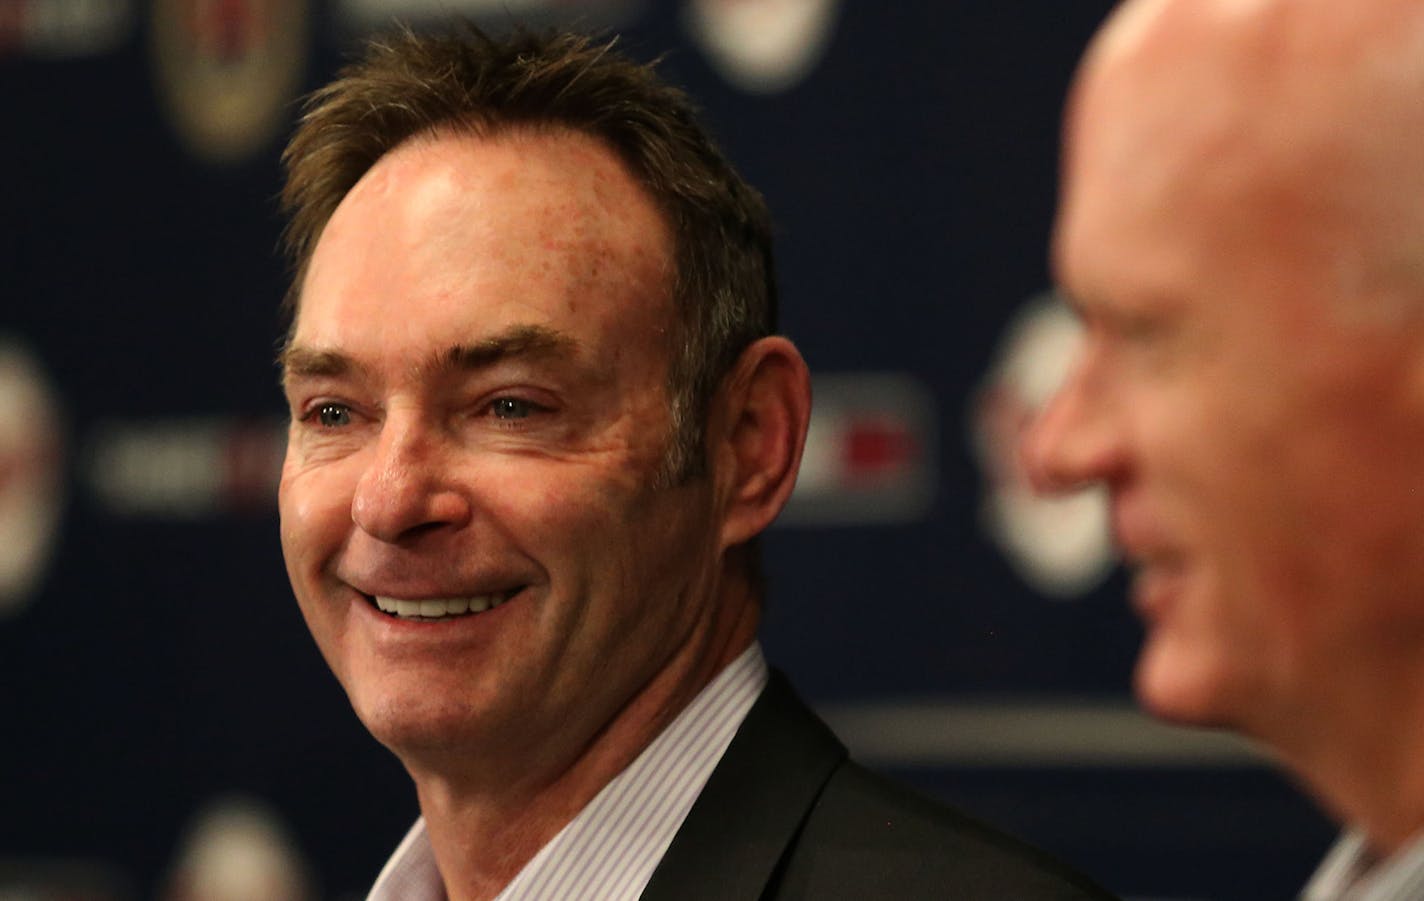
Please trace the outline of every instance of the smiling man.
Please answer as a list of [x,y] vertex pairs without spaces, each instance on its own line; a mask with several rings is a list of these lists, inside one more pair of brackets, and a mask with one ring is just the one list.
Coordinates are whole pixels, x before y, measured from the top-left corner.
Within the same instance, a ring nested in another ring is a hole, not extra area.
[[365,726],[404,763],[416,786],[422,817],[379,877],[372,898],[1096,898],[1102,893],[1040,854],[883,782],[846,760],[845,749],[766,667],[755,639],[762,596],[755,540],[791,494],[809,419],[809,374],[793,344],[776,334],[769,218],[760,199],[734,172],[697,124],[686,98],[610,48],[571,36],[518,34],[498,41],[467,29],[449,37],[397,36],[371,44],[363,58],[313,97],[286,154],[290,246],[296,263],[291,329],[280,358],[292,422],[280,493],[282,544],[297,599],[317,643]]
[[1132,601],[1148,626],[1136,677],[1138,694],[1149,709],[1172,720],[1233,728],[1266,743],[1351,829],[1308,889],[1307,898],[1424,898],[1424,58],[1424,5],[1412,0],[1134,0],[1121,7],[1091,47],[1079,75],[1068,114],[1062,201],[1054,245],[1057,271],[1088,327],[1085,356],[1024,447],[1038,483],[1050,490],[1101,481],[1111,490],[1115,536],[1135,570]]

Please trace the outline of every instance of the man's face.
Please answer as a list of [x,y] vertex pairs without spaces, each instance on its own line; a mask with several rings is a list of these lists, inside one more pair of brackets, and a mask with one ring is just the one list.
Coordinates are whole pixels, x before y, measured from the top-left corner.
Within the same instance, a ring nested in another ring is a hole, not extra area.
[[459,755],[478,751],[509,754],[534,773],[543,764],[566,763],[660,672],[680,666],[720,614],[712,602],[719,535],[710,486],[703,479],[668,489],[654,480],[670,435],[667,379],[671,272],[670,233],[661,215],[612,154],[592,139],[570,133],[512,133],[488,139],[451,135],[408,142],[381,159],[351,191],[326,226],[311,260],[284,372],[292,422],[280,493],[282,545],[296,596],[317,643],[367,727],[392,749]]
[[1149,708],[1166,717],[1273,735],[1303,722],[1301,707],[1340,678],[1341,668],[1392,644],[1390,634],[1424,593],[1424,434],[1417,325],[1371,321],[1367,284],[1336,254],[1353,242],[1350,218],[1329,203],[1313,209],[1308,175],[1275,169],[1281,156],[1224,117],[1221,97],[1154,99],[1171,80],[1120,72],[1088,85],[1073,113],[1055,252],[1059,277],[1083,315],[1089,334],[1079,367],[1030,436],[1025,455],[1040,482],[1054,488],[1100,480],[1111,490],[1115,539],[1136,571],[1132,599],[1148,633],[1137,671],[1137,691]]

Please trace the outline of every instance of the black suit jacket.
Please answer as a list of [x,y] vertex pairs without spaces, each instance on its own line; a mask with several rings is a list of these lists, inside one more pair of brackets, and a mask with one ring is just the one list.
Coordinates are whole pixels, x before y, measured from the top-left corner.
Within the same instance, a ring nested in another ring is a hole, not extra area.
[[916,795],[854,763],[830,729],[797,698],[784,678],[775,672],[711,776],[642,895],[643,901],[752,901],[778,899],[995,899],[1108,899],[1112,896],[1046,855],[950,809]]

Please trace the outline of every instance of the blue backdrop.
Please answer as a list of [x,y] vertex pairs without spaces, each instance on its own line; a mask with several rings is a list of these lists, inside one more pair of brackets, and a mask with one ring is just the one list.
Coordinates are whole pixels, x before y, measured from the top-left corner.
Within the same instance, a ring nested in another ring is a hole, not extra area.
[[[0,23],[0,544],[37,541],[0,590],[0,887],[79,880],[95,898],[158,895],[191,820],[215,799],[237,793],[271,805],[326,897],[359,897],[417,811],[401,766],[363,732],[306,634],[282,570],[272,490],[283,411],[272,361],[286,272],[277,254],[277,155],[293,116],[291,96],[326,80],[356,36],[398,9],[420,19],[419,0],[303,3],[178,0],[8,0]],[[766,539],[772,593],[763,635],[769,655],[871,761],[1064,855],[1118,892],[1145,897],[1285,898],[1297,890],[1333,833],[1328,823],[1268,768],[1230,744],[1155,731],[1131,715],[1128,684],[1138,636],[1116,576],[1053,592],[1015,566],[982,525],[985,484],[972,424],[1010,321],[1046,285],[1061,103],[1076,59],[1111,3],[980,0],[765,3],[760,20],[737,2],[464,2],[485,19],[580,17],[618,27],[634,56],[667,55],[662,70],[696,96],[730,155],[767,196],[777,221],[784,325],[821,379],[820,461],[791,516]]]

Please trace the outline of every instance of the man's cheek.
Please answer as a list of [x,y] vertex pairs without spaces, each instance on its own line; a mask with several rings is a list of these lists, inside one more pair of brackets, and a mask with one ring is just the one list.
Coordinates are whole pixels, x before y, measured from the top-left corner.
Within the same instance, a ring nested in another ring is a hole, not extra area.
[[335,526],[349,525],[351,505],[360,471],[354,458],[330,462],[297,456],[289,452],[279,484],[278,500],[283,542],[308,540]]

